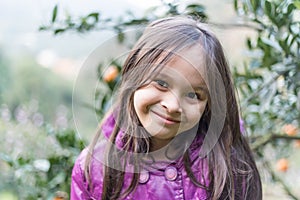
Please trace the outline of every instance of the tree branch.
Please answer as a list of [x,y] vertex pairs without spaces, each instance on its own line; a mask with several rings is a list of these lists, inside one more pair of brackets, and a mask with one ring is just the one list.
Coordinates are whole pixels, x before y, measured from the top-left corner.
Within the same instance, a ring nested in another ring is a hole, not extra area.
[[288,185],[286,185],[285,181],[280,178],[274,171],[271,166],[271,165],[268,161],[264,161],[264,164],[269,173],[270,173],[273,180],[274,181],[280,183],[283,187],[283,188],[287,195],[291,197],[291,198],[295,200],[299,200],[299,198],[295,196],[291,190],[290,189]]
[[252,146],[252,150],[255,151],[259,148],[274,140],[278,139],[291,140],[300,140],[300,136],[292,136],[277,134],[271,134],[273,133],[262,136],[258,139],[257,140]]

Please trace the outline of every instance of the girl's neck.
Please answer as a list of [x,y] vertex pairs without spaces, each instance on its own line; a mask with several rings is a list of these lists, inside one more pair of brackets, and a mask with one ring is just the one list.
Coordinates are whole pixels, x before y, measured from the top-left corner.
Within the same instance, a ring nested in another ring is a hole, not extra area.
[[174,139],[163,140],[159,139],[151,138],[150,149],[151,154],[155,161],[173,161],[173,160],[178,158],[179,155],[181,155],[182,151],[178,152],[178,149],[175,148],[174,144],[172,144],[172,140]]
[[150,152],[156,151],[161,149],[169,144],[172,139],[159,139],[152,137],[151,139],[150,148]]

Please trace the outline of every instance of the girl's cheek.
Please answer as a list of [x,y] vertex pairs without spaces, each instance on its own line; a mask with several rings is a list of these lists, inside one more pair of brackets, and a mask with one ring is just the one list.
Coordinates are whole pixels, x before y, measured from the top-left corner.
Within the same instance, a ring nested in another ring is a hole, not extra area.
[[142,88],[136,91],[135,90],[134,97],[134,104],[141,109],[141,108],[145,108],[144,109],[154,104],[159,102],[159,97],[160,95],[152,89],[148,87],[144,88]]

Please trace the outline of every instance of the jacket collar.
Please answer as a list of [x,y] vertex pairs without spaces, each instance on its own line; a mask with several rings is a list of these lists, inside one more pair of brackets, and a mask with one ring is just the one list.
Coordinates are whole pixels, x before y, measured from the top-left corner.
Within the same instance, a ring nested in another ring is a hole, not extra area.
[[[168,165],[173,165],[177,167],[178,168],[182,168],[183,166],[183,152],[182,155],[177,158],[173,159],[169,159],[165,161],[156,161],[152,159],[154,158],[147,158],[142,161],[145,161],[145,165],[157,168],[157,169],[161,168],[165,168]],[[199,136],[195,136],[192,141],[187,146],[185,150],[189,151],[191,162],[193,162],[198,158],[199,154],[204,138],[204,134]],[[101,127],[102,131],[102,134],[108,139],[111,135],[111,134],[114,129],[116,123],[115,118],[113,113],[112,112],[104,121],[104,122]],[[124,131],[120,130],[117,135],[115,144],[118,149],[122,149],[124,147],[124,143],[123,138],[125,134]],[[182,140],[181,142],[179,138],[180,145],[182,145]]]

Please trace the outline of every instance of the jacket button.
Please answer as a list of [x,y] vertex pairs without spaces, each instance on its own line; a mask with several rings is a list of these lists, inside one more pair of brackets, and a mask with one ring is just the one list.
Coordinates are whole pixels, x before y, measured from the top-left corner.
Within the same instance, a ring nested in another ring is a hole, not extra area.
[[167,180],[173,181],[177,178],[178,172],[177,174],[177,170],[176,168],[172,166],[168,166],[165,171],[165,176]]
[[143,183],[142,184],[147,182],[148,181],[150,176],[148,171],[143,171],[140,173],[139,182],[139,183]]

